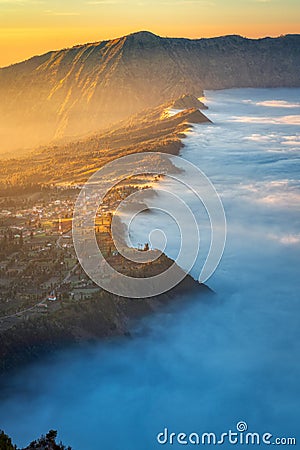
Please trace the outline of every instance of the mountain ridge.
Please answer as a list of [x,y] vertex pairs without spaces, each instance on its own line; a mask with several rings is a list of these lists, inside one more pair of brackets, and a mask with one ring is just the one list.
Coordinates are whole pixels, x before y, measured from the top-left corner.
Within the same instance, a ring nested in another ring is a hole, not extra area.
[[191,38],[185,37],[160,36],[150,31],[146,30],[143,30],[131,33],[122,36],[109,39],[100,40],[77,44],[66,47],[59,49],[53,49],[40,54],[33,55],[25,59],[0,67],[0,71],[3,69],[7,69],[36,59],[41,58],[60,51],[67,51],[76,48],[80,48],[84,47],[88,45],[98,45],[102,43],[106,43],[112,41],[132,36],[137,36],[145,34],[150,35],[162,39],[181,40],[192,41],[196,41],[215,40],[225,38],[239,38],[246,41],[251,41],[255,42],[265,40],[272,40],[282,38],[299,37],[300,35],[299,33],[289,33],[276,36],[266,36],[254,38],[249,37],[236,34],[231,34],[221,35],[210,37]]
[[142,31],[115,39],[86,44],[82,44],[31,58],[23,62],[0,69],[0,91],[1,99],[0,112],[2,119],[0,126],[0,135],[3,149],[14,149],[39,145],[61,137],[88,133],[116,122],[148,107],[155,106],[179,97],[187,93],[199,97],[203,95],[203,89],[219,89],[237,87],[263,87],[300,86],[300,35],[288,35],[276,38],[249,39],[234,35],[211,38],[192,39],[182,38],[165,38],[146,31]]

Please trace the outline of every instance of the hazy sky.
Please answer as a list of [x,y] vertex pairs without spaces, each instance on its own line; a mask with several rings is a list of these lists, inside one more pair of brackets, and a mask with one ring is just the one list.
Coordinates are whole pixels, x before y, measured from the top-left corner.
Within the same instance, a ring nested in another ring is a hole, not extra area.
[[90,42],[117,37],[139,30],[148,30],[163,36],[206,37],[227,34],[239,34],[250,37],[256,37],[268,35],[275,36],[282,34],[300,32],[300,2],[296,0],[0,0],[0,66],[4,66],[50,50],[71,46],[78,43]]

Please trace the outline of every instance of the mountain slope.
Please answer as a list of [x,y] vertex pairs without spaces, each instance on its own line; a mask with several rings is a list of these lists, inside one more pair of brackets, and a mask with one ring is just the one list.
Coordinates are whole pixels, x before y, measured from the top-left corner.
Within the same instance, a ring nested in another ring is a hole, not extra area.
[[289,35],[277,38],[267,38],[255,40],[232,36],[198,40],[163,38],[148,32],[140,32],[114,40],[77,46],[35,57],[24,62],[0,69],[0,94],[1,98],[0,113],[1,117],[0,132],[2,151],[19,147],[27,147],[48,141],[54,138],[72,135],[80,135],[99,129],[149,106],[154,106],[188,93],[201,97],[203,89],[215,89],[237,87],[257,87],[300,86],[300,35]]
[[[178,154],[186,131],[195,123],[211,124],[211,122],[205,115],[195,108],[187,109],[171,116],[166,114],[167,103],[133,116],[128,120],[123,121],[111,128],[81,139],[77,139],[58,145],[47,146],[32,152],[24,157],[2,160],[2,165],[0,173],[0,197],[27,191],[39,190],[41,184],[47,186],[51,184],[74,184],[86,182],[93,173],[113,159],[133,153],[150,152],[161,152],[173,154]],[[153,164],[157,157],[153,156]]]

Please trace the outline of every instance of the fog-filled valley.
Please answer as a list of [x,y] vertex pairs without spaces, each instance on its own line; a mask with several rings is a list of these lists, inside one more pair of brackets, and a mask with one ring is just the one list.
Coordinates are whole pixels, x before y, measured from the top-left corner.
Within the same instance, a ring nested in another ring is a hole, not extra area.
[[[225,251],[216,273],[206,282],[217,294],[208,300],[187,294],[178,304],[142,321],[131,330],[131,338],[123,338],[58,353],[26,368],[5,382],[1,391],[0,420],[2,428],[11,435],[18,445],[24,445],[50,428],[58,429],[60,438],[77,450],[95,450],[101,448],[119,450],[135,450],[160,448],[155,436],[166,427],[172,432],[214,432],[218,434],[235,428],[237,421],[246,421],[251,432],[271,432],[274,436],[294,436],[298,431],[299,361],[299,282],[300,231],[299,132],[300,116],[299,89],[237,89],[205,92],[205,102],[210,109],[205,113],[214,124],[196,124],[188,134],[180,154],[201,169],[212,181],[222,199],[226,213],[228,232]],[[165,253],[174,258],[178,250],[178,237],[172,223],[161,214],[148,212],[138,216],[131,226],[131,238],[134,243],[146,242],[150,230],[161,227],[169,238]],[[180,193],[199,219],[202,211],[192,197]],[[154,202],[159,205],[161,188],[176,189],[167,179],[159,182]],[[203,224],[203,251],[207,250],[208,235]],[[196,277],[199,272],[200,259],[190,273]]]

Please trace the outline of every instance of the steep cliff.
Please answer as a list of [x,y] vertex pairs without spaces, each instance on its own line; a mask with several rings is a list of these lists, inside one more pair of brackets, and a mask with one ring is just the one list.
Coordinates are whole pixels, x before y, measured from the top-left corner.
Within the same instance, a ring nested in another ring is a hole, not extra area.
[[[184,279],[171,290],[156,297],[141,299],[122,298],[102,290],[90,298],[85,299],[79,302],[70,300],[62,301],[57,310],[29,318],[21,316],[7,328],[6,323],[0,323],[0,375],[10,370],[34,360],[52,351],[75,344],[88,342],[102,338],[120,335],[128,334],[132,321],[152,313],[163,306],[180,299],[182,294],[196,293],[204,298],[213,293],[206,285],[200,284],[187,274]],[[153,276],[159,268],[159,273],[167,269],[174,262],[162,254],[159,259],[151,264],[148,269],[147,276]]]

